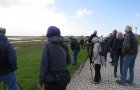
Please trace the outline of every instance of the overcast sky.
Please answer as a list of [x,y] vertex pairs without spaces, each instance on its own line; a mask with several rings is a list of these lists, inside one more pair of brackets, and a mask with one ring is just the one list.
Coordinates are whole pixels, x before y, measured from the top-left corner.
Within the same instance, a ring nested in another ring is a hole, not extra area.
[[132,25],[133,27],[133,31],[136,32],[135,27],[139,27],[138,28],[137,34],[138,32],[140,34],[140,5],[140,0],[0,0],[0,27],[5,27],[7,30],[7,35],[26,35],[30,36],[39,35],[45,35],[49,26],[52,25],[59,27],[61,31],[62,35],[79,35],[77,36],[84,35],[91,35],[95,29],[96,30],[98,31],[98,36],[103,35],[105,36],[112,32],[113,28],[123,32],[126,25]]

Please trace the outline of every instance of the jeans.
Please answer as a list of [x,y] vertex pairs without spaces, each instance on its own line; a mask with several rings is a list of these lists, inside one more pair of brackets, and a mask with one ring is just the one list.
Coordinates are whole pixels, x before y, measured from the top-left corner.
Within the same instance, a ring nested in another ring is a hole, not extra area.
[[119,58],[120,60],[120,73],[122,73],[122,67],[124,59],[124,57],[125,56],[121,55],[116,54],[115,56],[114,54],[114,73],[116,76],[118,64]]
[[4,81],[4,83],[8,86],[8,90],[19,90],[18,85],[16,80],[16,76],[15,72],[12,72],[4,76],[0,76],[0,80],[3,81]]
[[95,64],[95,75],[94,80],[95,82],[99,82],[101,79],[101,72],[100,74],[101,65],[99,64]]
[[78,49],[74,49],[73,54],[74,61],[73,64],[76,65],[77,63],[77,57],[79,50]]
[[121,79],[125,84],[127,80],[126,81],[127,77],[127,71],[129,68],[129,77],[128,81],[132,83],[133,83],[134,79],[134,67],[135,63],[136,55],[125,55],[122,69],[122,75]]
[[47,82],[46,85],[46,89],[44,90],[66,90],[66,88],[67,84],[62,84],[55,82]]

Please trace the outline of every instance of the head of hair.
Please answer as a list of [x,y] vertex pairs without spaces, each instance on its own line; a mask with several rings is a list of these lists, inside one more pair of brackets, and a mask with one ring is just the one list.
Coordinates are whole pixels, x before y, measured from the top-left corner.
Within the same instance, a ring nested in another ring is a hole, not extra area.
[[119,39],[123,39],[124,38],[122,32],[118,32],[116,38]]
[[117,34],[117,30],[115,28],[112,33],[116,35]]
[[1,27],[0,28],[0,33],[5,34],[6,34],[6,29]]
[[94,34],[97,34],[97,30],[94,30]]
[[125,32],[131,32],[132,31],[132,27],[128,25],[125,27]]

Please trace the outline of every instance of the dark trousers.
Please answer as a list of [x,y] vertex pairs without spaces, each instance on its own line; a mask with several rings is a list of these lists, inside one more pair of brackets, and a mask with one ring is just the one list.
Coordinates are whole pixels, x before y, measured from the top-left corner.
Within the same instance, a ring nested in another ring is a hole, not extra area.
[[66,90],[66,88],[67,84],[63,84],[55,82],[48,82],[47,81],[45,90]]
[[95,73],[94,80],[95,82],[99,82],[101,79],[101,72],[100,74],[101,65],[99,64],[95,64]]
[[112,61],[112,65],[114,65],[114,54],[115,56],[114,51],[110,51],[110,56],[112,60],[111,63]]
[[118,73],[117,72],[118,62],[120,59],[120,73],[122,73],[122,69],[124,57],[125,56],[116,54],[115,56],[114,54],[114,74]]

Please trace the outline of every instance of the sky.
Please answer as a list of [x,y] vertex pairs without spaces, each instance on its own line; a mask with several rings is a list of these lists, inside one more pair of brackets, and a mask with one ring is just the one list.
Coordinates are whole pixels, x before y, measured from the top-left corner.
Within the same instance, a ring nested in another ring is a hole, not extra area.
[[[125,26],[130,24],[133,28],[133,32],[136,33],[140,34],[140,0],[0,0],[0,27],[2,27],[6,28],[8,37],[9,36],[39,36],[46,35],[47,29],[50,26],[57,26],[61,31],[61,35],[65,36],[67,35],[82,36],[80,35],[86,36],[90,36],[96,29],[98,32],[98,36],[102,35],[105,36],[110,35],[108,34],[112,32],[112,30],[116,29],[124,33]],[[137,33],[135,28],[135,27],[137,27]]]

